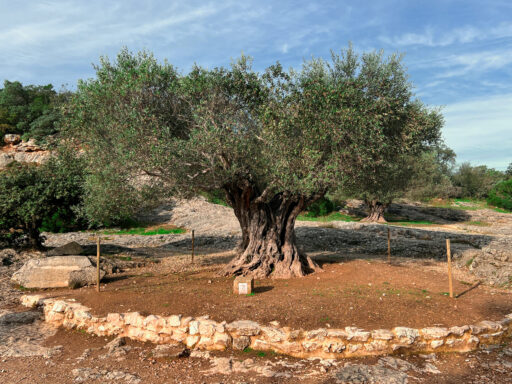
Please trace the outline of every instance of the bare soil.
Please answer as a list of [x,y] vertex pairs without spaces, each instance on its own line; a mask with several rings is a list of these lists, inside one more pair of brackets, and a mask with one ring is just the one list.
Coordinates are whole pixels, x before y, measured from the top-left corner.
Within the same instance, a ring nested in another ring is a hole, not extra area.
[[394,259],[391,265],[384,261],[373,259],[358,259],[345,262],[323,263],[323,272],[304,277],[284,280],[255,280],[255,293],[249,296],[233,294],[233,278],[218,277],[219,266],[211,265],[207,266],[195,265],[189,269],[176,272],[165,261],[121,274],[102,285],[102,291],[99,295],[92,286],[76,290],[59,290],[45,291],[49,296],[72,298],[91,308],[94,314],[104,316],[108,313],[137,311],[145,314],[198,316],[207,315],[218,321],[233,321],[237,319],[247,319],[265,323],[276,320],[283,326],[307,329],[354,326],[370,329],[404,326],[417,328],[431,326],[449,326],[471,324],[484,320],[498,320],[512,311],[512,295],[509,291],[478,285],[455,279],[454,290],[459,297],[452,299],[447,297],[448,285],[444,264],[430,260],[412,262],[404,259]]

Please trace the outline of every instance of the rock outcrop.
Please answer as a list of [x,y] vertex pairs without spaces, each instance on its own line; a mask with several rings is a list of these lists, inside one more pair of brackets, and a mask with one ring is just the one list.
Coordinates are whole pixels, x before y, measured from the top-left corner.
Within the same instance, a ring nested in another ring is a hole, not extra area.
[[51,155],[50,151],[44,149],[37,145],[33,139],[31,139],[25,142],[21,140],[19,135],[12,134],[4,135],[4,141],[7,145],[3,147],[0,147],[0,169],[4,168],[14,161],[22,163],[32,163],[41,164],[47,161]]
[[[21,269],[14,273],[12,277],[12,281],[26,288],[46,288],[77,287],[96,283],[96,269],[86,256],[55,256],[41,259],[33,259],[26,262]],[[100,271],[100,279],[104,276],[106,272]]]

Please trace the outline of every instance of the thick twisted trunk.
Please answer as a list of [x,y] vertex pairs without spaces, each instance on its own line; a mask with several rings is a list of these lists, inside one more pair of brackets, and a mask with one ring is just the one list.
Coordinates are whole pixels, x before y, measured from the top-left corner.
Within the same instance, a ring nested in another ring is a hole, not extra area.
[[361,220],[363,222],[374,222],[383,223],[387,222],[385,218],[384,217],[384,213],[387,208],[387,204],[384,204],[376,200],[372,200],[370,201],[366,201],[367,206],[368,204],[369,209],[369,213],[367,217]]
[[294,227],[296,218],[309,201],[299,196],[290,196],[284,193],[277,194],[268,202],[262,201],[251,186],[242,188],[234,187],[227,188],[228,200],[232,206],[241,226],[242,232],[242,240],[237,250],[237,256],[229,263],[224,271],[224,275],[247,275],[259,278],[269,277],[276,278],[286,278],[303,276],[320,268],[317,264],[298,249],[296,242]]

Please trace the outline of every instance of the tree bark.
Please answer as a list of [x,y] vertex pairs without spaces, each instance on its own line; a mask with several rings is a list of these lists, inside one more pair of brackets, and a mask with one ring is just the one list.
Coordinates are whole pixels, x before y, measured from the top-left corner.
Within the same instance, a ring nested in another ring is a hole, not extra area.
[[43,248],[42,245],[42,241],[40,231],[39,232],[40,223],[35,222],[31,222],[26,226],[28,241],[28,247],[32,249],[37,249],[39,250]]
[[372,222],[385,223],[387,222],[385,218],[384,217],[384,213],[387,208],[387,204],[382,203],[377,200],[372,200],[370,201],[366,201],[367,206],[368,204],[369,209],[369,213],[367,217],[361,220],[361,222]]
[[283,193],[276,194],[267,202],[259,199],[260,195],[253,186],[247,185],[240,187],[231,185],[226,188],[227,199],[233,208],[242,230],[242,240],[237,250],[237,254],[224,270],[224,275],[237,275],[252,276],[258,278],[286,278],[303,276],[321,268],[312,259],[308,257],[297,247],[294,227],[296,218],[305,207],[319,197],[304,198],[300,196]]

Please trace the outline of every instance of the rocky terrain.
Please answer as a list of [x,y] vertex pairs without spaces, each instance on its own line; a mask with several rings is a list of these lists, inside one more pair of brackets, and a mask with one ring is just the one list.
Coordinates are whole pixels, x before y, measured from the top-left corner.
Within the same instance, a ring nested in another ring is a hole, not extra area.
[[[296,221],[297,240],[302,249],[313,256],[327,258],[381,257],[387,253],[387,230],[390,229],[392,255],[396,257],[446,259],[446,239],[450,238],[453,257],[458,266],[469,271],[479,280],[491,285],[508,286],[512,285],[512,214],[496,212],[490,209],[476,210],[465,210],[393,204],[390,210],[409,220],[427,220],[437,224],[426,226],[401,226],[339,221],[325,222]],[[209,203],[201,198],[190,200],[178,201],[141,216],[141,220],[151,224],[171,223],[189,230],[195,229],[195,245],[199,251],[203,249],[225,251],[233,249],[240,239],[240,228],[235,216],[230,208]],[[141,236],[137,235],[109,236],[105,248],[108,252],[138,253],[159,258],[170,250],[188,250],[190,246],[190,232],[178,235]],[[46,246],[55,247],[73,241],[92,247],[96,242],[87,231],[63,234],[47,234]]]
[[[1,250],[0,258],[0,382],[11,383],[167,383],[245,383],[249,382],[272,383],[512,383],[512,351],[510,345],[503,345],[468,354],[407,356],[343,360],[299,359],[252,352],[188,352],[181,347],[164,349],[150,344],[106,339],[72,331],[57,331],[41,323],[40,312],[23,310],[19,305],[19,297],[26,292],[13,286],[9,278],[28,260],[46,257],[44,253]],[[408,227],[389,225],[393,257],[422,258],[445,258],[445,238],[451,238],[452,249],[458,268],[489,285],[510,286],[512,273],[512,215],[488,210],[448,210],[407,204],[390,207],[394,214],[414,220],[428,220],[439,224],[426,227]],[[382,257],[387,251],[387,227],[383,225],[339,222],[297,222],[297,240],[305,251],[317,258],[342,259]],[[231,250],[240,238],[238,224],[230,208],[210,204],[202,199],[176,202],[140,217],[149,223],[169,223],[195,231],[198,257],[215,258],[216,253]],[[102,252],[107,273],[133,268],[155,260],[176,264],[176,268],[185,268],[180,255],[190,250],[190,232],[182,234],[146,236],[132,235],[104,235]],[[82,246],[86,255],[95,255],[95,239],[90,232],[77,232],[64,234],[47,234],[46,247],[57,247],[75,240]]]
[[46,162],[52,153],[37,145],[34,140],[22,141],[20,135],[10,134],[4,135],[4,142],[6,145],[0,147],[0,169],[4,168],[14,161],[22,163],[33,163],[40,164]]

